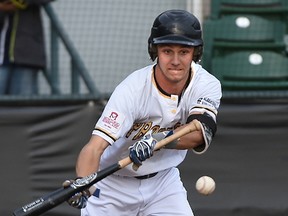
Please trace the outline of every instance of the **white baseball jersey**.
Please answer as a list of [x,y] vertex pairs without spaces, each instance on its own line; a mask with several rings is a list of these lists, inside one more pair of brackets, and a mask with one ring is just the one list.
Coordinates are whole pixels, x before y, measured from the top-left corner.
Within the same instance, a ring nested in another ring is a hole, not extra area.
[[[172,130],[181,125],[185,124],[190,113],[194,111],[207,111],[215,121],[216,120],[217,110],[220,104],[220,99],[222,95],[220,82],[212,75],[202,68],[202,66],[192,62],[192,76],[189,84],[183,92],[181,96],[163,94],[157,87],[154,77],[153,65],[148,66],[136,71],[131,74],[116,87],[95,127],[93,134],[98,135],[107,140],[110,144],[101,157],[100,166],[100,170],[128,156],[129,152],[128,148],[138,140],[146,133],[151,130],[155,133],[165,131]],[[162,149],[155,152],[152,157],[144,161],[142,166],[136,172],[132,168],[132,164],[118,171],[117,174],[123,176],[140,176],[178,166],[185,158],[187,150]],[[208,143],[205,148],[202,152],[207,151]]]

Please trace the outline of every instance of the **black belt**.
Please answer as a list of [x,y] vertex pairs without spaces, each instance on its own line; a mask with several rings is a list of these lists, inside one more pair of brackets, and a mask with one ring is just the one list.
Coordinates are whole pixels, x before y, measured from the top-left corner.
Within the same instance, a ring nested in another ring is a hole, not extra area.
[[154,172],[156,173],[153,173],[141,176],[135,176],[136,179],[140,179],[141,180],[151,178],[157,175],[158,173],[159,172]]

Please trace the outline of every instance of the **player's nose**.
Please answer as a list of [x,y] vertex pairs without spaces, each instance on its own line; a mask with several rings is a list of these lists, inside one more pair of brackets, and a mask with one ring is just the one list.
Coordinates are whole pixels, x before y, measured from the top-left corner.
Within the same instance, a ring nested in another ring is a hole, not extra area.
[[179,56],[176,52],[172,57],[171,63],[174,65],[179,65],[180,63]]

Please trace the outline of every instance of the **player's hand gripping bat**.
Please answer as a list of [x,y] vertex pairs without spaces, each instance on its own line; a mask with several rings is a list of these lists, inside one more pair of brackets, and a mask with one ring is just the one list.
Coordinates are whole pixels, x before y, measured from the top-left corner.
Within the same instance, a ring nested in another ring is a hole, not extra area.
[[[91,187],[92,185],[106,177],[111,174],[123,168],[132,163],[131,158],[127,157],[104,169],[87,176],[80,179],[75,180],[69,187],[65,188],[60,188],[38,199],[37,199],[30,203],[25,205],[20,208],[15,210],[13,213],[14,216],[36,216],[41,214],[59,205],[67,200],[76,193],[84,190]],[[196,120],[194,120],[188,124],[183,128],[173,134],[158,142],[155,146],[154,150],[157,150],[163,147],[167,144],[191,132],[196,131],[201,131],[200,123]]]

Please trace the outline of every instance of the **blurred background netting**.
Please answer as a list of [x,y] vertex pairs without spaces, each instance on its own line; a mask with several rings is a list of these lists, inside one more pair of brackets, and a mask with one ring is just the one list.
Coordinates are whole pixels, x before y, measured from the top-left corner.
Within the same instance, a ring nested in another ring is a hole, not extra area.
[[182,0],[147,0],[143,1],[125,0],[87,0],[79,2],[79,0],[56,0],[48,6],[43,8],[43,15],[48,62],[47,70],[40,77],[40,99],[53,96],[66,96],[70,98],[82,96],[94,99],[101,97],[108,98],[118,84],[128,75],[137,69],[152,63],[147,52],[147,42],[154,19],[162,12],[169,9],[184,9],[193,13],[201,22],[203,31],[204,49],[201,65],[220,80],[223,88],[223,99],[243,100],[258,98],[267,100],[276,99],[284,100],[288,98],[288,0],[282,0]]
[[[123,80],[130,73],[137,69],[152,63],[147,52],[147,42],[152,24],[157,15],[168,9],[185,9],[199,15],[200,21],[208,13],[210,1],[206,0],[202,1],[180,0],[147,0],[143,1],[125,0],[84,0],[86,1],[72,0],[67,1],[59,0],[52,3],[53,8],[67,34],[79,53],[94,82],[97,89],[104,94],[110,94],[119,82]],[[60,43],[59,50],[59,60],[60,88],[63,93],[69,93],[70,89],[71,75],[70,57],[62,43]],[[49,20],[44,12],[43,15],[45,27],[47,46],[49,48],[50,29]],[[41,93],[49,93],[49,87],[42,76]],[[81,88],[81,92],[84,93],[88,90],[82,82]],[[50,52],[48,48],[46,52]]]

